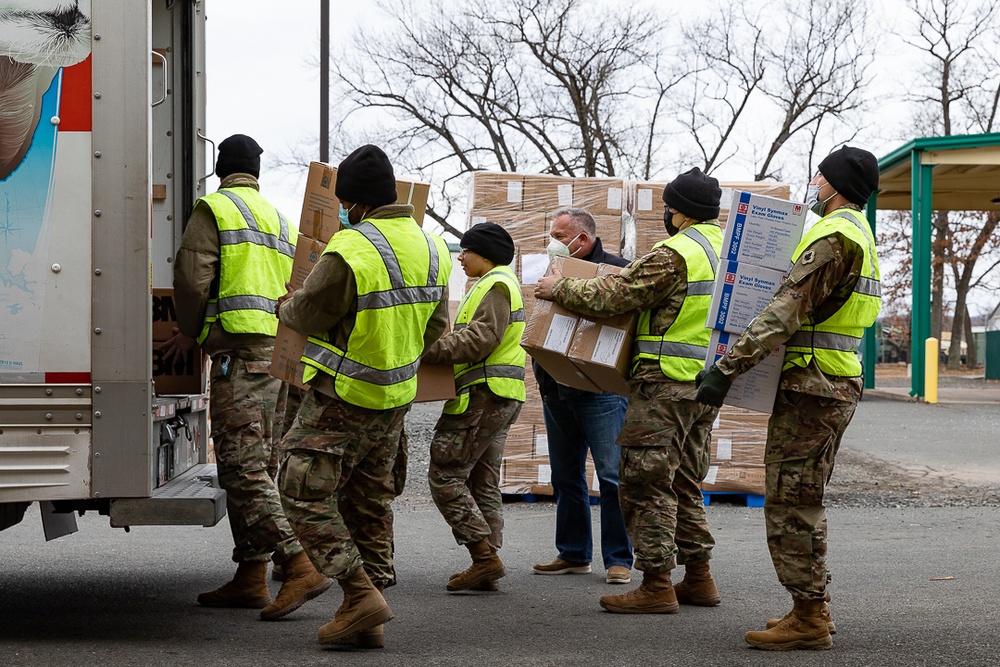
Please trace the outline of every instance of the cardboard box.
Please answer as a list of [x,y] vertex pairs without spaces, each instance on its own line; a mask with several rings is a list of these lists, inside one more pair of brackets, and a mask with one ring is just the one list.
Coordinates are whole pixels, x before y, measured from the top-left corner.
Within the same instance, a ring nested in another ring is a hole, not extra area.
[[595,215],[596,234],[601,240],[603,249],[607,252],[613,254],[620,254],[622,246],[622,217],[620,213],[613,215]]
[[602,215],[621,215],[625,201],[624,181],[620,179],[608,178],[576,178],[573,182],[573,206],[585,209],[595,216]]
[[[560,306],[553,301],[535,300],[527,314],[525,329],[522,339],[522,347],[557,381],[568,386],[595,393],[601,392],[566,355],[580,316]],[[567,277],[589,278],[595,275],[599,265],[566,257],[557,257],[551,262]]]
[[447,400],[456,397],[454,365],[432,364],[421,363],[418,369],[417,376],[417,392],[414,401],[418,403]]
[[758,412],[724,405],[719,412],[713,425],[710,449],[710,463],[720,465],[742,465],[763,466],[769,416]]
[[760,495],[765,495],[765,466],[737,465],[710,465],[708,473],[701,485],[702,491],[717,492],[726,492],[749,493]]
[[547,216],[546,212],[530,211],[515,211],[499,209],[476,209],[470,210],[468,227],[481,223],[490,222],[500,225],[509,233],[516,247],[520,248],[522,252],[545,254],[549,239]]
[[721,261],[719,268],[706,325],[711,328],[736,333],[742,333],[754,318],[762,312],[787,276],[786,272],[734,261]]
[[733,191],[731,219],[725,230],[721,259],[752,264],[784,271],[790,268],[792,255],[802,235],[808,210],[806,205],[742,191]]
[[156,395],[195,394],[202,394],[206,392],[204,367],[200,348],[196,348],[187,352],[179,358],[175,358],[168,362],[164,360],[161,348],[165,341],[158,341],[154,340],[152,346],[152,373]]
[[177,326],[176,308],[173,297],[174,290],[170,288],[152,288],[152,340],[157,341],[166,341],[174,335],[173,328]]
[[553,211],[560,208],[573,206],[573,187],[574,179],[560,176],[526,175],[523,178],[523,195],[522,206],[523,210],[540,211]]
[[[326,243],[341,227],[339,216],[339,200],[335,194],[337,168],[321,162],[311,162],[309,168],[305,194],[299,224],[300,233],[322,241]],[[415,207],[413,215],[418,224],[422,225],[429,196],[429,184],[414,179],[396,179],[397,203],[411,204]]]
[[[629,190],[628,210],[638,220],[646,220],[662,222],[665,206],[661,195],[669,180],[635,182]],[[719,182],[722,193],[720,202],[721,206],[719,221],[725,228],[734,189],[786,200],[790,198],[790,184],[784,183],[762,181],[760,182]]]
[[[300,388],[307,388],[302,379],[304,367],[300,360],[308,337],[292,330],[279,322],[270,367],[270,374],[290,384]],[[296,246],[296,251],[289,280],[294,290],[301,289],[305,280],[322,255],[327,243],[300,233]],[[322,163],[312,163],[317,165]]]
[[[784,357],[784,346],[779,346],[766,358],[749,371],[736,379],[727,395],[724,404],[770,414],[772,410],[780,378]],[[739,334],[715,330],[712,333],[709,344],[709,353],[705,365],[706,369],[724,355],[731,345],[738,340]]]
[[471,208],[498,209],[509,211],[520,211],[523,207],[523,198],[524,178],[521,174],[501,172],[473,172],[471,183]]
[[[637,311],[608,318],[596,319],[580,317],[568,354],[573,363],[600,389],[624,396],[629,396],[628,379],[630,375]],[[597,271],[597,276],[621,273],[622,267],[600,264]]]

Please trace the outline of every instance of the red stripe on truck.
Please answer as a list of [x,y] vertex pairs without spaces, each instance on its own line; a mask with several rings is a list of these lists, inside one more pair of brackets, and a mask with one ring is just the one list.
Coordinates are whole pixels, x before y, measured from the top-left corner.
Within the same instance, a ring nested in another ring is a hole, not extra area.
[[60,108],[59,113],[60,118],[59,131],[67,131],[88,132],[92,131],[92,56],[88,56],[85,60],[75,65],[64,68],[63,75]]
[[45,372],[45,383],[56,384],[91,384],[91,374],[87,372]]

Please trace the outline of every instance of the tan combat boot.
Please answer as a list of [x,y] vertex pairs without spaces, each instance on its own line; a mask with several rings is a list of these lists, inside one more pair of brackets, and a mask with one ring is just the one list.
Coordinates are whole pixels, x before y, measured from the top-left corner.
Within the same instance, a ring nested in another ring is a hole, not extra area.
[[300,607],[307,601],[319,596],[333,585],[333,580],[318,572],[304,552],[300,552],[282,564],[283,582],[276,599],[261,611],[260,616],[261,620],[276,620],[294,611]]
[[793,597],[793,610],[770,629],[763,631],[751,631],[746,633],[745,641],[755,647],[767,650],[823,650],[831,648],[833,644],[831,635],[822,614],[823,600],[808,600]]
[[[365,649],[371,649],[384,648],[385,643],[384,632],[384,624],[380,624],[332,642],[339,645],[352,646]],[[384,587],[378,584],[373,584],[379,593],[383,593]]]
[[271,603],[271,598],[266,579],[267,573],[267,562],[259,561],[239,563],[236,573],[231,581],[212,591],[199,594],[197,600],[200,605],[211,607],[232,607],[261,609]]
[[485,538],[477,542],[466,544],[474,563],[469,568],[450,579],[446,586],[447,591],[472,590],[486,582],[496,581],[506,574],[503,563],[497,555],[493,546]]
[[344,602],[337,611],[333,620],[319,628],[318,636],[320,644],[334,644],[343,639],[387,622],[395,617],[379,591],[372,583],[363,568],[359,568],[347,578],[338,581],[344,593]]
[[674,586],[675,593],[679,603],[700,606],[716,606],[722,602],[710,571],[709,562],[705,561],[685,563],[685,574],[683,580]]
[[[836,634],[836,626],[833,620],[829,603],[831,599],[829,589],[827,589],[821,609],[821,614],[827,625],[830,635]],[[773,618],[768,620],[765,628],[770,629],[774,627],[783,620],[792,614],[791,611],[782,618]]]
[[659,572],[645,572],[640,587],[621,595],[605,595],[600,598],[600,605],[609,612],[618,613],[677,613],[679,606],[676,595],[670,579],[670,570]]
[[[499,591],[499,580],[494,580],[492,581],[484,581],[468,590],[494,592]],[[455,572],[449,577],[449,581],[462,575],[464,572]]]

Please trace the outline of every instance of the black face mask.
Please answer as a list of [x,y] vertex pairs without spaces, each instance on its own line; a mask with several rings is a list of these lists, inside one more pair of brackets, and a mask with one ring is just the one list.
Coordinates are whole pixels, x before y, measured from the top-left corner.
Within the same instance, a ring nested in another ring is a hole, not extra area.
[[680,229],[673,224],[672,220],[674,213],[670,209],[665,209],[663,218],[665,230],[672,237],[680,233]]

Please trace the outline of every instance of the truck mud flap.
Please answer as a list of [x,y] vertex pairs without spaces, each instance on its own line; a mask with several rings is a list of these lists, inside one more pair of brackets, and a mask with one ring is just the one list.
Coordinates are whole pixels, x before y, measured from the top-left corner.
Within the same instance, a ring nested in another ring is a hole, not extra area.
[[110,526],[123,527],[147,525],[198,525],[209,527],[216,525],[226,515],[226,494],[218,485],[215,464],[199,464],[155,490],[149,498],[123,498],[113,500],[110,505]]

